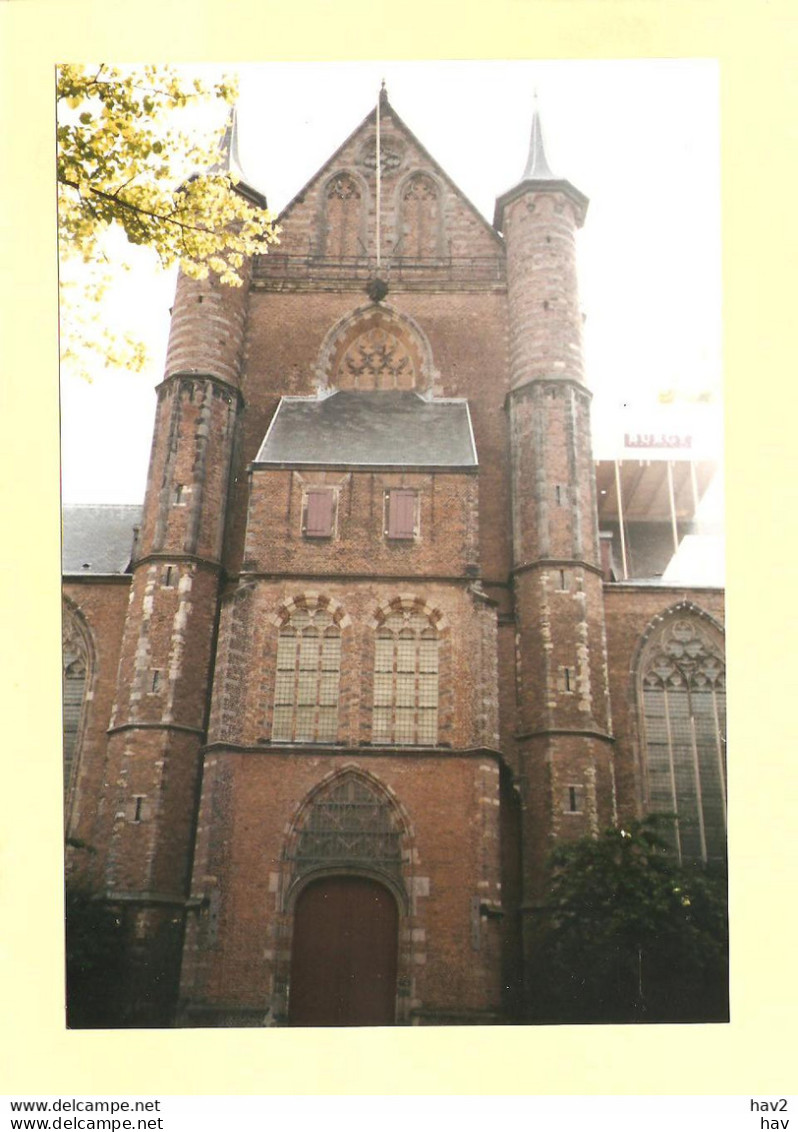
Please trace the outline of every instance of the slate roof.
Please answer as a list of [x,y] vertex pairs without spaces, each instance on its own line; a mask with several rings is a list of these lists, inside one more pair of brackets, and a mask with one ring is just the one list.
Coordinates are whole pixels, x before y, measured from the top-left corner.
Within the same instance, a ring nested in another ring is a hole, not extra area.
[[465,400],[428,400],[413,392],[377,391],[339,391],[321,398],[287,397],[282,398],[253,466],[341,466],[437,468],[477,468],[477,460],[468,405]]
[[86,504],[64,506],[62,513],[62,567],[65,574],[91,575],[96,574],[121,574],[125,572],[131,559],[134,535],[133,528],[139,523],[142,509],[140,505],[98,505]]

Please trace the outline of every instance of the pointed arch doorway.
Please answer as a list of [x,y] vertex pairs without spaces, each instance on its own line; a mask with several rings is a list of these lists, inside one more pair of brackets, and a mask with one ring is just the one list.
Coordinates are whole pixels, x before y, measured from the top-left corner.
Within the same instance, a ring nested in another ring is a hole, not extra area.
[[300,892],[295,906],[289,1008],[289,1023],[295,1026],[386,1026],[395,1022],[398,945],[398,910],[395,898],[386,886],[369,877],[354,875],[331,875],[311,882]]

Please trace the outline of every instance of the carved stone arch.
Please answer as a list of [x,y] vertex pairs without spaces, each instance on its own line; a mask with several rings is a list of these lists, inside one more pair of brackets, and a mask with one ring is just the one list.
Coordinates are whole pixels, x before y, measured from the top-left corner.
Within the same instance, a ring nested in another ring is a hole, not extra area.
[[63,743],[65,805],[68,805],[78,778],[78,770],[87,714],[87,705],[91,698],[96,671],[95,652],[91,631],[82,613],[74,602],[64,596],[62,608],[62,657],[64,734]]
[[373,617],[370,622],[371,627],[375,629],[380,627],[387,618],[396,613],[408,614],[417,613],[425,616],[441,635],[449,631],[449,624],[445,614],[437,607],[432,605],[422,597],[411,593],[397,595],[381,603],[377,608]]
[[415,390],[421,393],[432,392],[438,375],[434,368],[429,341],[415,320],[384,303],[361,306],[343,317],[328,331],[321,348],[317,369],[317,380],[320,390],[358,389],[363,390]]
[[444,212],[445,192],[443,183],[428,171],[416,169],[407,173],[397,185],[395,207],[398,223],[397,242],[393,253],[400,259],[419,259],[440,258],[446,254],[445,216]]
[[[413,828],[406,810],[393,791],[375,775],[356,763],[349,763],[328,773],[308,793],[299,805],[289,826],[283,850],[283,858],[288,867],[282,899],[284,911],[290,911],[302,886],[316,876],[340,872],[371,876],[381,880],[394,892],[401,910],[407,915],[413,865],[416,858]],[[319,813],[324,806],[328,812]]]
[[312,590],[306,590],[297,593],[285,599],[270,619],[271,623],[279,628],[287,624],[296,609],[309,610],[326,610],[341,629],[351,626],[351,619],[340,602],[329,595]]
[[636,648],[631,671],[637,729],[639,768],[645,812],[676,815],[668,834],[680,860],[724,863],[726,851],[725,677],[724,630],[712,616],[690,601],[681,601],[651,619]]
[[317,223],[319,254],[336,259],[358,259],[367,255],[367,219],[369,212],[369,190],[365,179],[355,169],[337,169],[322,184],[319,199],[319,213]]

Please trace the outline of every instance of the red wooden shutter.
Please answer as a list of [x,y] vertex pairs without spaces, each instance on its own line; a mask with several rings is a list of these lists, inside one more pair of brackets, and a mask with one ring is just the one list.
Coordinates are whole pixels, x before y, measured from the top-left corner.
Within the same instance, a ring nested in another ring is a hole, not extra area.
[[406,539],[412,539],[415,534],[416,492],[407,489],[390,490],[388,504],[388,534],[389,538]]
[[309,537],[328,537],[332,535],[333,517],[333,492],[329,489],[315,489],[307,491],[305,534]]

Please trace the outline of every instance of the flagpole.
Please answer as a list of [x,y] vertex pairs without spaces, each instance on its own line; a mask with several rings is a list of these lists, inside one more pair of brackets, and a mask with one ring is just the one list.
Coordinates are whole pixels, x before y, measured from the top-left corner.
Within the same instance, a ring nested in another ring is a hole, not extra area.
[[380,94],[378,94],[376,113],[376,222],[375,226],[376,232],[376,268],[378,273],[380,269],[380,245],[381,239],[380,224],[381,202],[381,159],[380,146],[381,142],[380,135]]

